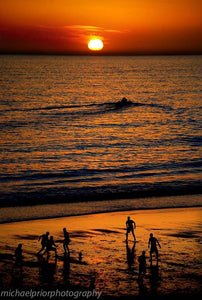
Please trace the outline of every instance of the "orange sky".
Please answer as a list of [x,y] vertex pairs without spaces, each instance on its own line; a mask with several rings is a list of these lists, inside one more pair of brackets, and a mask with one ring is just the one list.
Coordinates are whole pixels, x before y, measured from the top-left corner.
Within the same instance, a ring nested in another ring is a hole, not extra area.
[[111,54],[178,53],[202,53],[202,44],[201,40],[202,32],[202,24],[201,20],[202,0],[0,0],[0,53],[62,53],[64,54],[89,53],[87,46],[88,42],[91,37],[100,37],[105,45],[102,53]]

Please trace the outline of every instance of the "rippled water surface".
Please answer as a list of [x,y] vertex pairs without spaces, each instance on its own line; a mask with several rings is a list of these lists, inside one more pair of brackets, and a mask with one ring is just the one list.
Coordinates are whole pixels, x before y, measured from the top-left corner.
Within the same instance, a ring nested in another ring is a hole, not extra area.
[[[201,164],[200,156],[201,144],[200,128],[201,106],[201,56],[105,57],[33,56],[0,56],[0,197],[1,205],[84,201],[91,200],[116,199],[155,195],[197,193],[201,192],[200,172]],[[123,107],[116,104],[124,96],[133,103]]]

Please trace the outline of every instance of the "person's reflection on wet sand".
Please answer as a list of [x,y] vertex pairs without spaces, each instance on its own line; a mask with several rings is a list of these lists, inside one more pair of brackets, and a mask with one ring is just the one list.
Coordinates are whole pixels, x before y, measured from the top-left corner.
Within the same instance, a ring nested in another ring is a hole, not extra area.
[[136,256],[135,247],[136,243],[134,242],[132,247],[131,249],[128,243],[129,242],[126,242],[126,249],[127,261],[129,269],[130,269],[134,262]]
[[70,266],[70,256],[66,254],[64,254],[63,261],[63,275],[64,285],[68,285],[69,283]]
[[57,269],[57,258],[56,256],[53,262],[50,262],[50,256],[48,256],[45,258],[41,256],[39,258],[38,256],[39,268],[39,272],[40,282],[42,286],[48,284],[49,286],[53,285],[54,281],[54,277]]
[[140,255],[138,259],[139,265],[139,271],[138,280],[143,280],[144,277],[146,273],[146,264],[147,266],[146,261],[145,251],[142,251],[142,255],[141,256]]
[[95,286],[96,276],[96,272],[93,272],[91,275],[90,283],[89,287],[89,291],[91,291],[95,290]]
[[152,296],[157,296],[158,294],[157,295],[157,290],[160,284],[160,279],[161,279],[159,275],[159,268],[158,264],[154,265],[153,266],[151,261],[150,268],[150,280],[151,292]]
[[146,299],[148,295],[147,288],[143,280],[138,280],[138,284],[139,290],[138,299]]

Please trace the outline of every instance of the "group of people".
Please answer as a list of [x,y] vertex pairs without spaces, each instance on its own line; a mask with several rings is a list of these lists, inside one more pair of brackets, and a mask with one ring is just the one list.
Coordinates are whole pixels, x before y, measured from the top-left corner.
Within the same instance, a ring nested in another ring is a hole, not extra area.
[[[54,241],[53,236],[50,236],[50,239],[49,236],[49,232],[46,232],[46,234],[41,235],[38,240],[39,242],[41,239],[41,244],[42,248],[40,250],[37,254],[38,255],[40,255],[41,252],[44,251],[42,255],[47,254],[45,253],[49,254],[50,251],[54,251],[55,252],[55,256],[57,256],[57,246]],[[68,246],[70,242],[69,234],[66,229],[67,228],[63,228],[64,239],[63,242],[64,254],[69,254],[69,246]]]
[[[41,248],[37,254],[38,255],[43,255],[47,253],[48,256],[50,251],[55,251],[55,256],[57,256],[57,247],[59,247],[55,244],[53,236],[49,236],[49,232],[46,232],[46,233],[40,236],[39,237],[38,241],[41,241]],[[158,251],[157,246],[161,247],[158,240],[154,237],[152,233],[151,232],[148,243],[148,248],[150,248],[150,262],[152,262],[152,254],[155,253],[158,264]],[[142,255],[138,257],[139,267],[139,274],[138,278],[140,279],[141,278],[145,275],[146,271],[146,252],[142,250]],[[128,236],[131,232],[134,239],[134,243],[136,243],[136,239],[134,231],[136,228],[136,223],[128,217],[126,223],[126,243],[128,243]],[[69,256],[70,252],[69,249],[69,245],[70,241],[69,234],[66,229],[67,228],[63,228],[63,233],[64,237],[63,242],[64,254]],[[22,244],[19,244],[15,251],[16,263],[17,264],[22,264]],[[79,260],[80,262],[82,258],[82,254],[80,251],[79,256]]]
[[[150,248],[150,262],[152,262],[152,254],[155,253],[157,261],[158,264],[158,250],[157,246],[159,246],[160,249],[161,247],[159,241],[154,237],[152,233],[151,232],[148,243],[148,248]],[[140,279],[141,277],[145,275],[146,271],[146,252],[144,251],[142,251],[142,255],[138,257],[139,267],[139,274],[138,278]],[[136,238],[135,236],[134,229],[136,229],[136,223],[128,217],[127,221],[126,222],[126,244],[128,241],[128,234],[131,233],[132,233],[134,240],[134,242],[136,242]]]
[[[55,243],[53,236],[50,236],[50,239],[49,236],[49,232],[47,232],[44,234],[40,235],[38,241],[41,241],[41,249],[38,251],[37,256],[42,255],[42,256],[47,253],[49,256],[49,252],[54,250],[56,258],[57,256],[57,247],[58,247]],[[63,242],[64,253],[65,255],[68,254],[69,256],[69,246],[68,246],[70,242],[69,234],[66,229],[67,228],[63,228],[64,239]],[[22,244],[20,243],[16,249],[15,252],[15,264],[18,265],[22,265]],[[82,253],[79,254],[79,259],[81,260]],[[43,253],[41,252],[44,251]]]

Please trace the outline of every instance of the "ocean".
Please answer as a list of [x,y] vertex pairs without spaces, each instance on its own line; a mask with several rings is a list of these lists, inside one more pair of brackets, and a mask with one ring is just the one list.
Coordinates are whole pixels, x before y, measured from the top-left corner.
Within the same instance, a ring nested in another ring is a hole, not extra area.
[[[0,207],[23,207],[27,206],[63,204],[75,207],[75,212],[79,212],[80,207],[85,204],[93,212],[92,207],[96,206],[96,201],[103,202],[103,210],[107,200],[109,212],[115,201],[121,201],[121,208],[130,207],[131,198],[138,208],[144,207],[145,199],[150,199],[148,207],[166,206],[169,201],[162,199],[159,203],[159,196],[170,197],[182,195],[201,194],[201,92],[202,56],[51,56],[1,55],[0,60]],[[124,97],[131,101],[129,105],[122,106],[117,103]],[[192,205],[192,197],[187,197],[186,205]],[[197,204],[202,204],[201,198],[197,197]],[[171,205],[177,205],[177,200],[173,200]],[[54,214],[58,211],[56,206]]]

